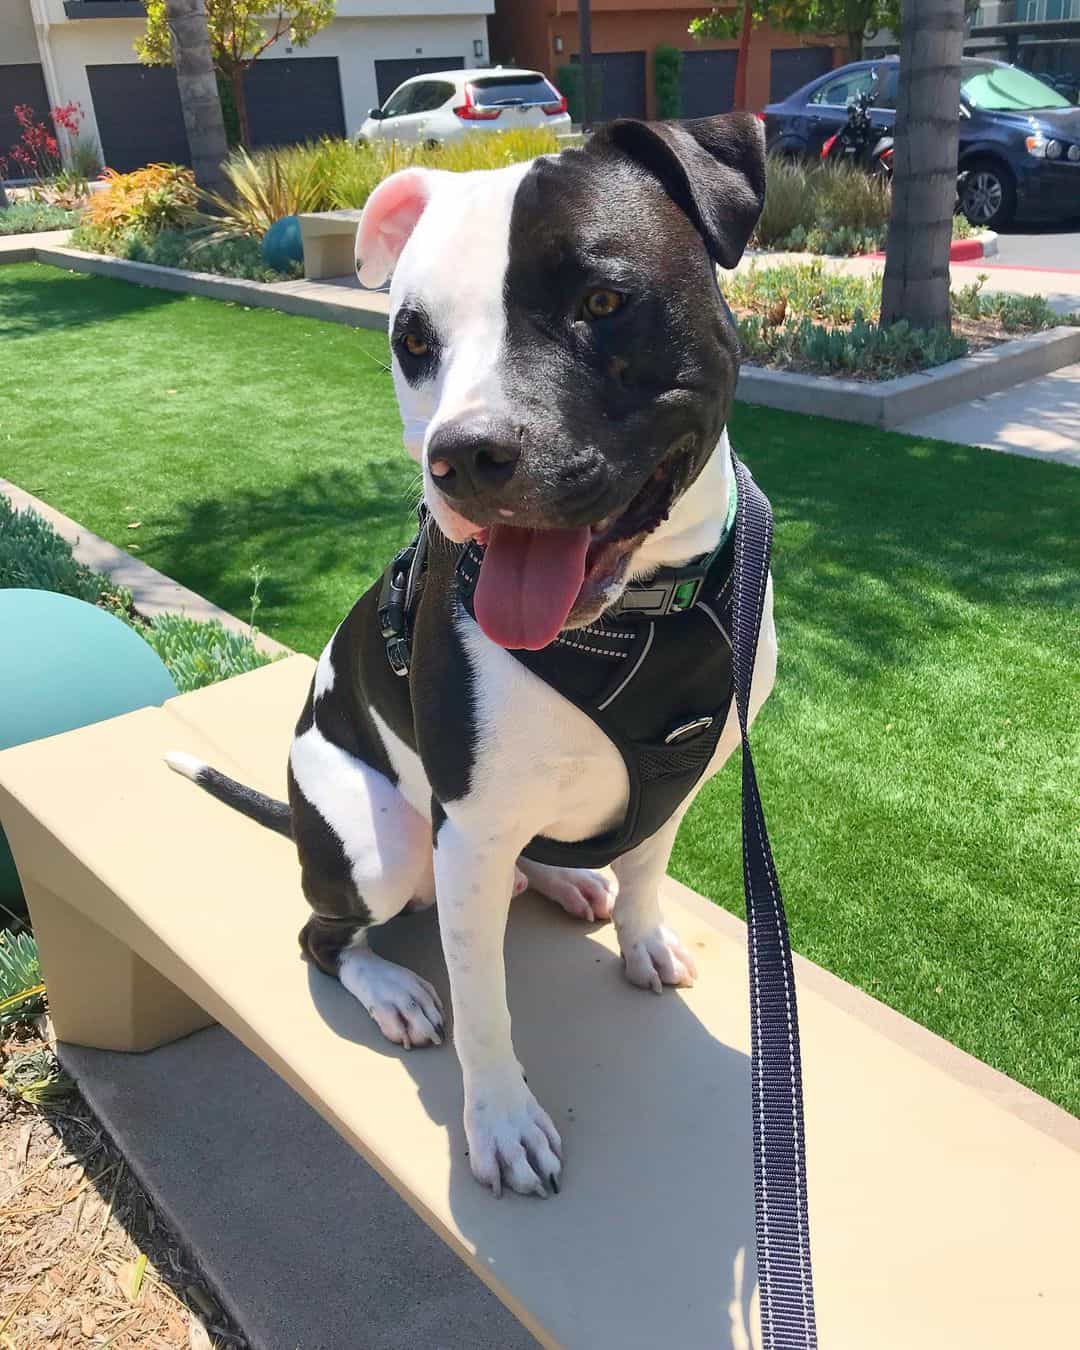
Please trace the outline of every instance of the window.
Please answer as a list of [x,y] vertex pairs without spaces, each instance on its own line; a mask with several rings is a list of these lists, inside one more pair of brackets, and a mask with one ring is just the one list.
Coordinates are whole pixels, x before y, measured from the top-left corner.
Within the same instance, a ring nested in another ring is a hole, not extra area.
[[896,110],[896,105],[899,69],[897,63],[890,63],[879,66],[876,71],[877,81],[877,87],[873,99],[872,106],[888,110]]
[[422,113],[436,110],[448,101],[454,92],[454,86],[448,82],[442,81],[427,81],[413,86],[413,97],[407,110],[411,113]]
[[408,84],[400,87],[390,96],[383,108],[384,114],[388,117],[400,116],[412,111],[412,102],[417,86],[412,84]]
[[874,86],[874,71],[871,66],[855,70],[850,70],[843,75],[827,82],[816,90],[807,101],[811,104],[845,108],[861,94],[870,91]]
[[473,90],[475,103],[480,107],[549,104],[559,102],[560,96],[546,78],[538,74],[521,76],[474,79],[470,82]]
[[1031,111],[1045,109],[1064,109],[1072,106],[1068,100],[1038,78],[1016,67],[987,63],[965,62],[962,68],[961,91],[974,108],[990,111]]

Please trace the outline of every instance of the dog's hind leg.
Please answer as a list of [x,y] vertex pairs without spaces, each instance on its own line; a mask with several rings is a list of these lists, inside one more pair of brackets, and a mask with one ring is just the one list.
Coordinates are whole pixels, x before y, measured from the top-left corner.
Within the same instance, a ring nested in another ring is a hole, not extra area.
[[294,834],[301,864],[303,890],[314,912],[299,936],[304,954],[327,973],[335,976],[365,1007],[387,1038],[408,1048],[441,1042],[445,1025],[439,995],[425,979],[373,953],[367,943],[367,930],[404,910],[412,900],[431,895],[431,837],[429,821],[413,808],[387,776],[323,736],[315,725],[295,738],[290,758],[289,789]]

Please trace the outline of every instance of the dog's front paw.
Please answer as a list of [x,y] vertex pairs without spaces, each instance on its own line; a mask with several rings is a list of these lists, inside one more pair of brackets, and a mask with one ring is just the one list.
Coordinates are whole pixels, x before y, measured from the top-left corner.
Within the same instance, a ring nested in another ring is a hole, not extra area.
[[619,933],[620,943],[627,978],[635,985],[661,994],[664,985],[691,987],[697,976],[696,962],[674,932],[662,925],[658,925],[642,934]]
[[471,1169],[475,1178],[499,1197],[504,1183],[516,1192],[544,1197],[551,1191],[557,1193],[561,1166],[561,1139],[553,1123],[522,1079],[506,1082],[501,1079],[496,1082],[479,1080],[467,1085],[464,1121]]

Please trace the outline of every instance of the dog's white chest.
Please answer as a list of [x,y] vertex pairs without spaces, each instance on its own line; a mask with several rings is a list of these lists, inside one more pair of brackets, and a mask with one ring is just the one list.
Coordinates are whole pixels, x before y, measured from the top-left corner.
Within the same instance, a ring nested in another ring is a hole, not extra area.
[[501,809],[524,820],[546,820],[542,834],[557,840],[582,840],[611,829],[625,818],[629,796],[629,777],[621,754],[599,727],[585,714],[508,653],[487,639],[475,624],[463,625],[461,638],[476,675],[477,739],[473,791],[484,795],[490,782],[504,803]]

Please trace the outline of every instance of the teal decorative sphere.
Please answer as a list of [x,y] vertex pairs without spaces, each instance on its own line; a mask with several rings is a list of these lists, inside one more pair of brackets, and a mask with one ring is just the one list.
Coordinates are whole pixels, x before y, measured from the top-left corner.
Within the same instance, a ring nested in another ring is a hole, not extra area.
[[[113,615],[83,601],[48,591],[0,588],[0,750],[118,716],[146,706],[159,705],[178,693],[171,676],[157,654],[138,634]],[[12,856],[0,827],[0,903],[19,914],[26,911]]]
[[277,219],[270,227],[263,238],[261,249],[263,258],[268,266],[285,273],[293,263],[303,264],[303,250],[299,219],[295,214]]

